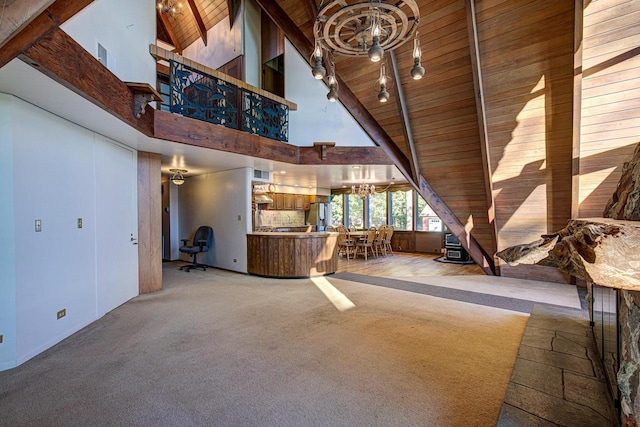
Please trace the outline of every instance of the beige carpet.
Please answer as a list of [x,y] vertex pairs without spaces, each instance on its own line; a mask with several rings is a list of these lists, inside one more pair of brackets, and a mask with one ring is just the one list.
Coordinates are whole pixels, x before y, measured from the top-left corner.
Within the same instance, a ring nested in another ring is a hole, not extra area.
[[145,425],[324,426],[329,425],[396,426],[493,426],[497,421],[527,317],[518,313],[375,286],[329,278],[325,281],[263,279],[216,270],[185,273],[170,265],[165,268],[165,291],[136,298],[38,357],[13,370],[0,372],[0,425]]

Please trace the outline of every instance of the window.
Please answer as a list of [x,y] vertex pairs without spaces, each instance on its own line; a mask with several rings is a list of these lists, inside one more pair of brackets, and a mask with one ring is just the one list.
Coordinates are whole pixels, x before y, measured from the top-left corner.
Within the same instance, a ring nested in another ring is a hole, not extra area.
[[335,226],[337,225],[344,224],[344,200],[343,195],[339,194],[335,194],[331,196],[330,204],[331,214],[331,222],[330,224]]
[[363,222],[364,216],[363,209],[364,205],[363,201],[359,196],[355,195],[346,195],[348,207],[346,215],[347,217],[345,222],[345,226],[350,227],[363,228],[364,224]]
[[391,192],[391,217],[392,221],[391,224],[395,230],[412,230],[413,214],[413,190],[408,191],[399,191]]
[[162,101],[159,101],[157,106],[159,110],[166,111],[170,111],[171,102],[170,97],[171,99],[171,89],[168,80],[165,76],[158,75],[158,79],[159,91],[162,97]]
[[379,227],[380,225],[387,224],[387,193],[385,192],[383,193],[375,193],[369,200],[368,225],[371,226]]

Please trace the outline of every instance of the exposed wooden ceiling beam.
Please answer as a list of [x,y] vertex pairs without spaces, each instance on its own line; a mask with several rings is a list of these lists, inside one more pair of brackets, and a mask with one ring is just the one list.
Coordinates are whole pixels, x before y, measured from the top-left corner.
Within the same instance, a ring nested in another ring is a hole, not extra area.
[[56,0],[44,11],[32,20],[3,45],[0,51],[0,69],[26,49],[32,46],[57,28],[88,5],[94,0]]
[[237,10],[239,9],[238,4],[238,0],[227,0],[226,5],[227,3],[228,15],[229,18],[230,30],[233,26],[235,21],[236,15]]
[[[336,73],[336,79],[339,85],[339,98],[341,103],[350,113],[374,142],[382,148],[400,171],[414,188],[419,191],[432,208],[456,236],[472,257],[485,272],[490,275],[495,275],[495,264],[492,257],[487,254],[472,235],[470,230],[467,230],[450,208],[444,202],[421,175],[419,182],[414,181],[412,177],[410,162],[382,127]],[[256,0],[261,7],[284,32],[289,40],[303,57],[310,57],[313,50],[313,45],[280,7],[274,1],[264,0]]]
[[414,181],[418,183],[420,174],[418,160],[413,137],[410,120],[404,95],[402,83],[400,77],[399,69],[394,50],[388,53],[391,59],[392,67],[392,78],[396,85],[396,101],[399,115],[402,119],[402,129],[404,137],[411,154],[411,169]]
[[46,8],[52,4],[54,0],[14,0],[16,1],[5,2],[0,8],[0,48],[15,34],[27,25],[34,19],[42,13]]
[[157,9],[158,17],[160,18],[160,22],[170,40],[171,44],[175,47],[177,53],[182,56],[183,48],[172,26],[166,13],[162,13]]
[[488,220],[491,230],[492,252],[497,252],[497,229],[491,164],[488,132],[487,131],[487,120],[484,91],[482,72],[480,60],[480,56],[475,6],[475,0],[465,0],[472,74],[475,92],[475,98],[477,114],[482,162],[484,175]]
[[207,46],[207,30],[200,13],[194,0],[188,0],[188,4],[193,14],[199,34],[205,46]]
[[[153,112],[155,117],[154,130],[154,137],[161,139],[212,149],[292,164],[311,164],[316,165],[320,162],[317,147],[298,147],[290,144],[196,119],[192,119],[179,115],[157,110]],[[388,165],[393,164],[380,147],[334,147],[327,151],[327,155],[323,165],[338,165],[353,164],[358,159],[367,158],[367,164],[375,164]]]
[[153,107],[146,106],[147,113],[138,118],[134,111],[134,95],[128,86],[106,68],[93,56],[61,29],[56,29],[40,40],[20,55],[21,60],[77,94],[88,100],[148,136],[153,136]]

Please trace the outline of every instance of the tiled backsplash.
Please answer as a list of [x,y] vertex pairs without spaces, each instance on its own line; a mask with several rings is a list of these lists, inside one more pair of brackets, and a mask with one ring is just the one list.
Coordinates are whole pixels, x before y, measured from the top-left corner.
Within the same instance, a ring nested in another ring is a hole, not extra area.
[[300,211],[292,210],[294,211],[272,210],[257,210],[256,227],[276,227],[299,226],[305,226],[305,216],[304,211]]

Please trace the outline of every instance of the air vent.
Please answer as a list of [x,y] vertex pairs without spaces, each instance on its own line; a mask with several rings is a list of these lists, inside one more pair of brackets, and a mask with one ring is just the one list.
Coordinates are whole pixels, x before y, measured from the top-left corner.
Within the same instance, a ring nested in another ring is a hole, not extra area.
[[267,182],[271,182],[271,173],[270,171],[255,169],[253,175],[254,181]]

